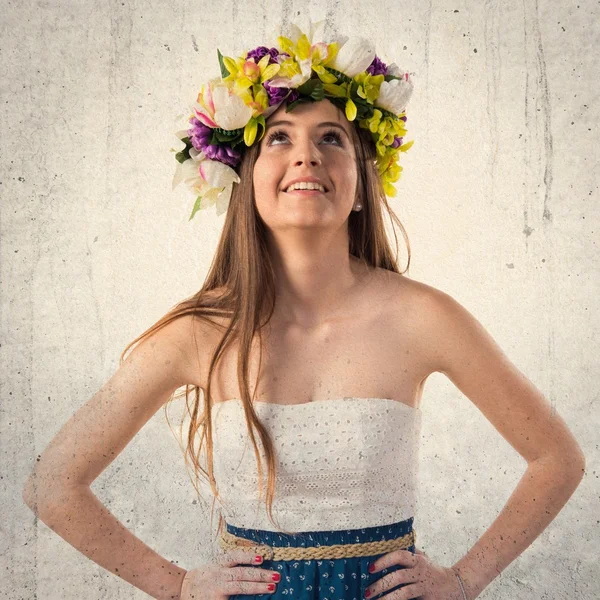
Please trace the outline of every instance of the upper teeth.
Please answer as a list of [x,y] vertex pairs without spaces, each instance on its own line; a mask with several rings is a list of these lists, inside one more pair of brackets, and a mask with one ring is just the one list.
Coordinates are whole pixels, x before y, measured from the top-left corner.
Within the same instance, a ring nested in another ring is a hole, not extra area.
[[312,189],[319,190],[325,192],[324,188],[321,184],[312,182],[298,182],[291,185],[287,188],[286,192],[296,189]]

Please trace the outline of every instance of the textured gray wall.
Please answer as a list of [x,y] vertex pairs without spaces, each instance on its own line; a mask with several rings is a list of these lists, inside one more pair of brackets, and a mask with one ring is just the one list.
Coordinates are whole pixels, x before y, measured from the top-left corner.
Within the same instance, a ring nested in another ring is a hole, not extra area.
[[[314,21],[326,17],[342,33],[369,36],[383,59],[415,73],[416,89],[408,109],[408,139],[414,139],[393,205],[409,231],[413,254],[410,276],[450,293],[483,323],[514,363],[542,390],[571,428],[587,456],[588,472],[574,496],[546,531],[480,597],[487,599],[598,599],[598,388],[598,165],[598,3],[594,0],[561,3],[548,0],[320,2],[161,2],[154,0],[91,2],[40,0],[23,3],[2,1],[1,55],[1,199],[2,366],[1,457],[2,545],[0,559],[4,597],[24,599],[142,598],[147,596],[89,561],[40,522],[21,501],[22,485],[34,462],[58,429],[113,374],[124,346],[181,299],[200,287],[210,263],[222,221],[210,210],[187,223],[193,200],[182,187],[171,193],[174,135],[203,81],[219,74],[216,47],[228,56],[267,41],[270,31],[307,10]],[[434,560],[449,566],[477,540],[504,505],[526,465],[465,397],[438,373],[429,379],[424,395],[421,507],[416,520],[420,544]],[[207,510],[195,500],[179,448],[160,410],[93,485],[94,492],[132,531],[164,556],[189,569],[209,558]]]

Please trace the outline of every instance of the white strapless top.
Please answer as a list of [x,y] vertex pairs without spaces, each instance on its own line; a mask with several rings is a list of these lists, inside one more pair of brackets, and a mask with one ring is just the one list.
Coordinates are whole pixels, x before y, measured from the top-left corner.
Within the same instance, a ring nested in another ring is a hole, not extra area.
[[[418,454],[422,411],[392,399],[374,398],[343,398],[291,405],[254,402],[256,413],[273,440],[277,470],[273,515],[278,525],[289,531],[317,531],[361,528],[390,524],[414,516],[417,502]],[[266,491],[266,463],[263,462],[263,500],[258,502],[258,471],[253,447],[248,435],[242,403],[238,398],[218,403],[212,409],[215,480],[222,500],[221,513],[226,522],[239,527],[276,531],[268,517],[264,500]],[[261,457],[264,462],[264,451],[259,436],[255,433]],[[207,460],[203,443],[203,461]]]

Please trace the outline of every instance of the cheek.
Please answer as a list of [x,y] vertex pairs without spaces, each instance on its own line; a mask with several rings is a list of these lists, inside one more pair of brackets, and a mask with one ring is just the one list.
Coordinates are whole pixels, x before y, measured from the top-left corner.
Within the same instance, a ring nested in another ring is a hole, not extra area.
[[275,187],[276,190],[278,184],[278,174],[277,169],[266,161],[260,161],[259,158],[255,164],[253,174],[253,178],[255,190],[260,190],[267,193]]
[[342,169],[341,186],[342,184],[345,191],[353,191],[357,184],[357,180],[358,174],[355,165],[346,165],[344,169]]

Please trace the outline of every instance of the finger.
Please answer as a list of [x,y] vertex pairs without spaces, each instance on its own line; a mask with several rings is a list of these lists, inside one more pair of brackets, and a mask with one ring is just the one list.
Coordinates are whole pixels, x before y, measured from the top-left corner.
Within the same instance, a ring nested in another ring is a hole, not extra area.
[[[221,573],[225,572],[226,575],[222,575],[222,580],[232,581],[236,580],[278,582],[280,578],[280,574],[277,571],[254,567],[238,567],[237,565],[244,564],[262,564],[263,561],[262,556],[258,555],[254,552],[250,553],[245,550],[234,550],[222,555],[220,563],[221,568]],[[257,563],[257,558],[261,560]]]
[[[395,594],[399,594],[410,587],[408,586],[399,590],[395,590],[396,587],[401,584],[411,584],[418,581],[418,575],[414,569],[402,569],[386,575],[365,589],[365,598],[372,598],[382,593],[394,590]],[[400,595],[401,596],[393,596],[394,599],[405,597]],[[406,596],[409,598],[413,598],[413,596]]]
[[275,571],[270,571],[266,569],[247,567],[233,567],[231,568],[223,567],[218,576],[218,581],[219,591],[228,596],[236,594],[241,594],[245,595],[273,593],[277,588],[277,584],[281,578],[280,574]]
[[264,583],[249,581],[232,581],[234,582],[229,582],[219,585],[219,591],[227,596],[239,594],[243,595],[270,594],[274,593],[277,588],[277,584],[272,582],[270,583]]
[[407,567],[415,567],[418,563],[419,557],[411,552],[403,550],[397,550],[386,554],[372,562],[368,569],[370,573],[375,573],[390,566],[398,564]]
[[251,552],[241,549],[234,549],[217,556],[217,561],[220,566],[227,567],[233,567],[239,564],[262,564],[263,560],[261,556],[256,554],[256,552]]
[[395,590],[393,594],[398,594],[397,596],[393,596],[395,600],[408,600],[412,599],[419,600],[424,596],[425,592],[423,585],[420,583],[414,583],[405,587],[404,587],[399,590]]

